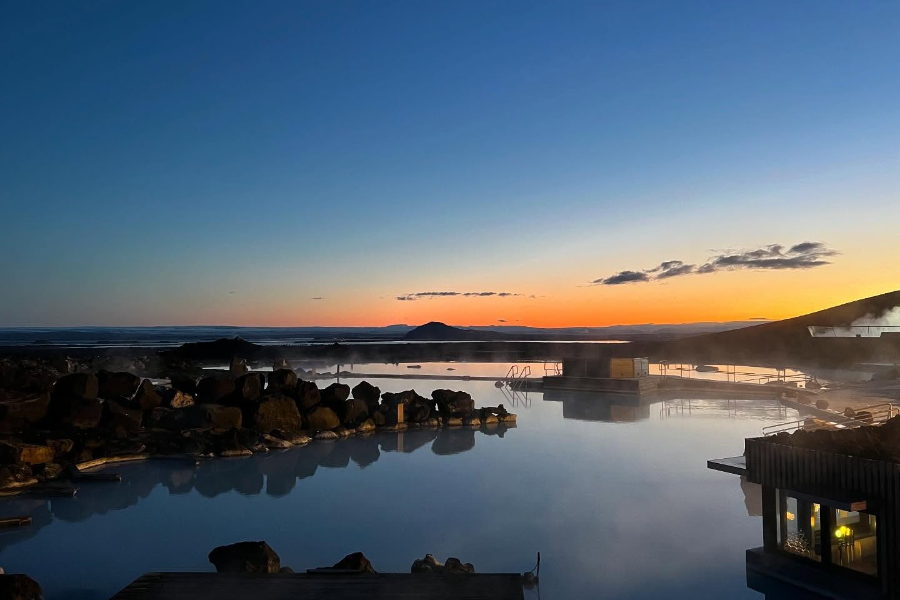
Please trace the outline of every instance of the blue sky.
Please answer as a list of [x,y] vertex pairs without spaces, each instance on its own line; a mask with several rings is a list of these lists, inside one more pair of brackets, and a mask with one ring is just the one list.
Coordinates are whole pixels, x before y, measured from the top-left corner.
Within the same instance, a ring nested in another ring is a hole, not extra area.
[[[264,324],[378,324],[424,318],[423,310],[398,306],[394,296],[429,289],[506,289],[547,298],[540,308],[518,307],[523,319],[540,324],[576,303],[582,324],[615,323],[613,290],[595,291],[596,313],[575,288],[607,273],[720,248],[820,240],[840,249],[845,266],[881,265],[858,293],[896,288],[885,253],[896,251],[900,142],[900,5],[890,2],[213,2],[11,2],[0,20],[0,200],[3,210],[3,280],[11,284],[0,300],[0,325],[221,323]],[[498,303],[479,305],[474,314],[488,322],[506,310]],[[470,311],[459,303],[431,307],[452,317]],[[816,275],[824,281],[853,277],[843,271]],[[865,221],[864,232],[847,226]]]

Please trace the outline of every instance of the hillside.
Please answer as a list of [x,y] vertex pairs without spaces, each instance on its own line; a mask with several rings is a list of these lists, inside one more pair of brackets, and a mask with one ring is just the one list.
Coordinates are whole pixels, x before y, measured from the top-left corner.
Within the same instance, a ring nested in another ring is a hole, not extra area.
[[848,326],[858,319],[880,315],[900,305],[900,291],[894,291],[793,318],[730,331],[697,336],[658,344],[641,344],[638,348],[657,358],[688,357],[699,362],[727,361],[732,362],[752,361],[773,364],[814,364],[826,366],[846,365],[859,362],[900,361],[900,348],[889,335],[882,338],[813,338],[807,328],[814,325],[825,326]]
[[424,325],[417,327],[405,335],[402,339],[410,341],[500,341],[513,339],[512,337],[501,333],[486,331],[479,331],[454,327],[445,324],[440,322],[431,322]]

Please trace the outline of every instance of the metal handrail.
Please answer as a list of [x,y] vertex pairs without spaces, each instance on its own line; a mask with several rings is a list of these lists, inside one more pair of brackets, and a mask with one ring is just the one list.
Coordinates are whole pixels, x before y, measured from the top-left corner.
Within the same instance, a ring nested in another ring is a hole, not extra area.
[[769,436],[784,432],[794,431],[799,429],[812,430],[827,428],[852,429],[870,425],[880,425],[900,413],[900,409],[894,407],[893,403],[878,403],[855,409],[855,413],[867,413],[868,416],[861,418],[855,416],[848,416],[837,413],[833,416],[846,419],[842,421],[824,421],[820,419],[813,420],[812,424],[808,424],[806,419],[791,421],[763,427],[763,436]]

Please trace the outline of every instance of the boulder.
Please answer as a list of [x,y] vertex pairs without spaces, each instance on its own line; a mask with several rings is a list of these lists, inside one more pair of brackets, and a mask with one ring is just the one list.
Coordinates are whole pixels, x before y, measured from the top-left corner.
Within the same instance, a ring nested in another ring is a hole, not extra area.
[[404,422],[420,423],[427,422],[431,417],[433,412],[434,402],[418,395],[404,407]]
[[54,459],[58,460],[71,452],[74,446],[74,441],[70,439],[60,438],[46,439],[46,445],[52,449],[54,453]]
[[97,376],[90,373],[75,373],[66,375],[57,380],[53,388],[53,397],[71,397],[75,396],[90,399],[95,399],[98,395],[99,385]]
[[130,398],[136,391],[141,382],[140,378],[135,374],[127,372],[113,372],[102,370],[97,373],[98,387],[98,391],[97,396],[104,399],[109,399],[125,397]]
[[179,391],[192,396],[196,395],[197,391],[197,384],[196,379],[192,376],[181,374],[175,374],[170,377],[170,385],[173,390]]
[[7,488],[20,487],[32,484],[36,482],[33,476],[30,466],[23,463],[21,464],[12,464],[0,466],[0,488]]
[[411,566],[411,573],[438,573],[443,572],[443,564],[432,555],[430,553],[425,555],[422,559],[416,559]]
[[15,392],[8,394],[0,403],[0,431],[10,432],[23,429],[46,418],[50,403],[50,396],[46,393]]
[[235,380],[235,390],[233,396],[233,400],[238,404],[252,403],[258,401],[262,394],[265,386],[265,380],[262,373],[255,372],[242,375]]
[[236,407],[231,407],[214,404],[202,404],[185,408],[187,428],[206,428],[223,429],[240,428],[242,424],[242,413],[240,409]]
[[236,376],[244,374],[249,371],[246,360],[237,357],[233,357],[231,361],[229,366],[229,370],[231,374]]
[[273,573],[278,573],[281,567],[280,559],[276,552],[264,541],[256,541],[254,542],[243,542],[215,548],[209,555],[209,560],[215,567],[218,572]]
[[306,415],[310,430],[315,431],[330,430],[340,426],[341,422],[333,410],[324,406],[320,406],[315,408]]
[[8,440],[6,441],[0,441],[0,463],[5,464],[18,463],[22,463],[30,465],[36,465],[51,462],[55,456],[53,449],[49,446],[21,443]]
[[357,428],[357,432],[363,434],[373,432],[376,428],[375,422],[371,419],[367,419],[359,424]]
[[347,570],[366,573],[377,573],[368,558],[361,552],[356,552],[346,556],[332,567],[335,569]]
[[268,376],[268,384],[266,388],[266,393],[271,394],[293,394],[297,385],[297,376],[295,372],[289,369],[280,369],[271,372]]
[[173,390],[167,390],[163,395],[163,406],[174,409],[182,409],[195,405],[196,401],[194,397],[184,392]]
[[265,433],[280,430],[284,432],[297,433],[303,429],[303,420],[294,400],[286,395],[277,395],[267,396],[265,400],[259,403],[252,415],[250,426],[256,430]]
[[366,381],[363,381],[353,387],[352,392],[353,398],[361,400],[365,402],[370,412],[372,412],[377,409],[381,393],[380,389]]
[[822,410],[828,409],[829,405],[828,401],[824,399],[817,399],[815,404],[817,408],[821,409]]
[[113,428],[120,428],[127,432],[132,432],[140,430],[142,423],[144,412],[139,408],[127,407],[115,401],[107,401],[104,405],[104,415],[103,419],[107,426]]
[[368,418],[369,414],[368,406],[363,400],[354,398],[347,400],[340,405],[340,410],[334,410],[343,423],[354,427]]
[[87,398],[73,397],[69,398],[52,399],[48,412],[48,420],[58,426],[67,426],[79,429],[88,429],[97,427],[100,423],[103,413],[101,400]]
[[444,573],[463,574],[470,574],[475,573],[474,566],[470,563],[462,563],[458,558],[450,557],[444,562]]
[[321,403],[321,395],[319,390],[314,382],[308,381],[298,380],[295,392],[296,401],[298,408],[302,413],[310,410],[317,405]]
[[320,391],[322,405],[323,404],[327,405],[343,403],[349,398],[351,389],[348,385],[339,383],[334,383]]
[[283,370],[292,370],[292,367],[289,361],[285,358],[281,357],[276,357],[273,362],[273,371]]
[[43,593],[39,584],[28,576],[23,574],[0,574],[0,600],[43,600]]
[[233,377],[229,375],[218,374],[202,378],[197,385],[197,398],[200,403],[207,404],[217,404],[235,392],[235,381]]
[[392,409],[396,408],[399,404],[408,405],[417,399],[422,397],[417,394],[414,390],[408,390],[396,393],[386,392],[381,395],[382,405]]
[[144,379],[140,384],[132,400],[133,405],[145,411],[156,407],[162,405],[163,401],[163,397],[152,382],[148,379]]
[[446,389],[441,389],[433,391],[432,396],[441,414],[445,416],[462,417],[468,417],[474,410],[474,402],[468,393],[461,391],[454,391]]

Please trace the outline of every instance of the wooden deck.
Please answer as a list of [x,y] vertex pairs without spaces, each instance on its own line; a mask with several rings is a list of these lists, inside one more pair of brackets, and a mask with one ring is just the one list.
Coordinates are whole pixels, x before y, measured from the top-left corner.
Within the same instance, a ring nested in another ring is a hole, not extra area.
[[268,600],[364,600],[376,598],[380,600],[524,600],[521,579],[519,574],[481,574],[465,575],[443,574],[284,574],[202,573],[150,573],[141,577],[114,596],[111,600],[249,600],[260,598]]

